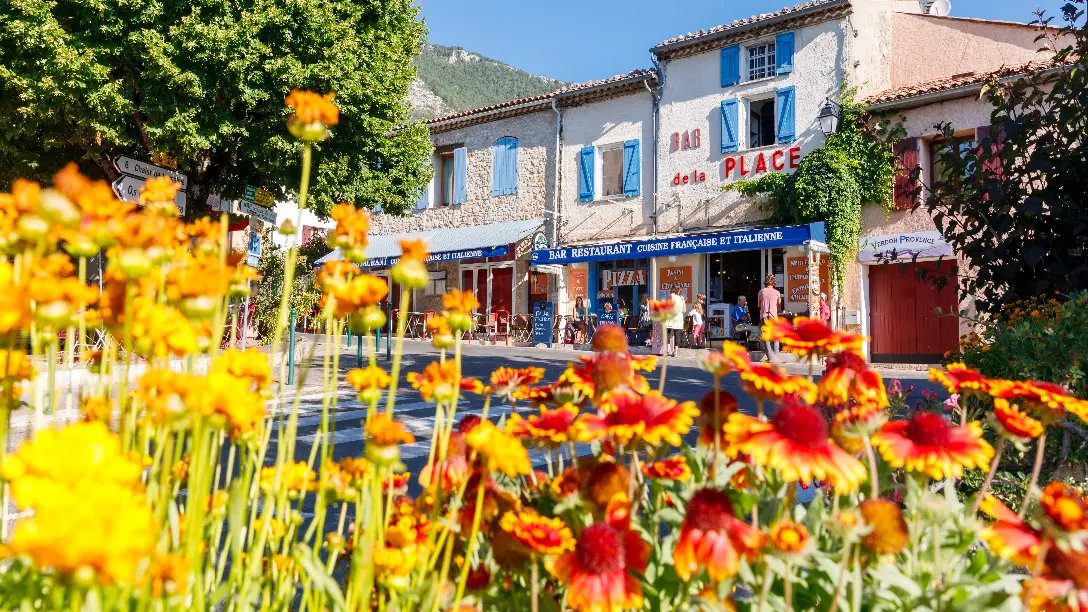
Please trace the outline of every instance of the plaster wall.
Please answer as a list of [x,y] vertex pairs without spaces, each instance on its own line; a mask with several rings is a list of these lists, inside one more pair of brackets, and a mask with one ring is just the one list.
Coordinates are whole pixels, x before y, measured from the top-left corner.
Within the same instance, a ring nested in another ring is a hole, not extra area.
[[[653,212],[654,178],[653,107],[650,92],[644,91],[590,102],[579,106],[563,108],[560,201],[561,218],[559,236],[560,244],[650,234],[653,229],[648,217]],[[602,194],[602,146],[619,144],[632,139],[640,139],[640,195],[632,197],[616,196],[606,199]],[[594,187],[597,199],[589,202],[580,201],[580,151],[587,146],[597,147]]]
[[[827,97],[835,97],[843,80],[846,59],[844,44],[848,29],[846,19],[837,19],[795,30],[795,69],[791,73],[725,88],[720,86],[720,50],[716,50],[663,63],[664,79],[660,116],[662,142],[658,143],[659,176],[657,232],[679,232],[698,228],[728,226],[762,219],[766,216],[750,199],[734,192],[721,192],[721,186],[742,178],[754,178],[760,175],[753,172],[760,152],[769,160],[775,151],[798,147],[801,157],[824,143],[824,137],[816,118]],[[749,124],[747,102],[774,97],[776,89],[795,86],[796,138],[793,142],[755,149],[748,147]],[[721,154],[721,101],[736,97],[740,102],[738,133],[740,151]],[[697,128],[702,132],[702,148],[672,151],[667,136]],[[724,159],[744,157],[748,174],[742,177],[738,168],[726,176]],[[676,176],[690,176],[692,172],[705,173],[705,181],[675,185]],[[775,40],[771,38],[755,39],[741,45]],[[747,76],[745,55],[742,51],[742,73]]]

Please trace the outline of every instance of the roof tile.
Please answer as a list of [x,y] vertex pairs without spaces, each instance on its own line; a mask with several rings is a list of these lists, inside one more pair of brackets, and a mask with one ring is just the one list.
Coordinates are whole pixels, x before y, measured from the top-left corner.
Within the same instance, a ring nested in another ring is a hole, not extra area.
[[844,0],[811,0],[806,2],[789,7],[784,7],[778,11],[750,16],[746,18],[734,20],[732,22],[704,30],[689,33],[668,39],[655,46],[654,50],[679,43],[686,42],[691,42],[707,36],[721,33],[731,29],[802,11],[808,9],[814,9],[825,5],[840,4]]
[[992,79],[1040,71],[1058,66],[1055,61],[1036,61],[1017,66],[1007,67],[992,71],[964,73],[929,81],[914,83],[884,90],[865,97],[862,101],[870,105],[879,104],[952,89],[984,83]]

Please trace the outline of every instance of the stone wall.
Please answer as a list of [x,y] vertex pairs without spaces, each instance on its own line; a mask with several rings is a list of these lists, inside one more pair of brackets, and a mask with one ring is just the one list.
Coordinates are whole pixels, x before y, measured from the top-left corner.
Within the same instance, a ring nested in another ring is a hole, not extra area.
[[[455,146],[466,146],[468,163],[465,204],[442,206],[438,189],[439,179],[437,175],[427,190],[425,198],[420,204],[427,206],[404,216],[377,214],[372,221],[372,234],[379,235],[403,233],[450,227],[478,226],[507,221],[543,217],[545,209],[550,207],[554,178],[555,113],[550,109],[451,130],[432,133],[432,141],[437,149]],[[518,139],[518,185],[516,194],[492,196],[492,145],[503,136],[512,136]],[[440,171],[435,157],[436,173]]]

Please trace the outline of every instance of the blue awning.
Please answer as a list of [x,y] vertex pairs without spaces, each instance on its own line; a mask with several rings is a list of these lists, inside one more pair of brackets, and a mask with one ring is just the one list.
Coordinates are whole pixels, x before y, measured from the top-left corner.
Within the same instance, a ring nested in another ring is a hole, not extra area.
[[716,253],[803,245],[808,242],[821,243],[826,241],[823,222],[804,225],[738,230],[633,241],[627,241],[537,250],[533,251],[531,261],[534,265],[560,264],[710,253]]

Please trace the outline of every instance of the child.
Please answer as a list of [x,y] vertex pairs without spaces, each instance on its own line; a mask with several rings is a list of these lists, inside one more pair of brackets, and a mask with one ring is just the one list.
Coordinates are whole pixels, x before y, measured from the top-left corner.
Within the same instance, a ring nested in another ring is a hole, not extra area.
[[704,324],[704,314],[702,304],[697,302],[689,313],[692,318],[692,333],[694,346],[697,348],[704,348],[705,344],[705,339],[703,334]]

